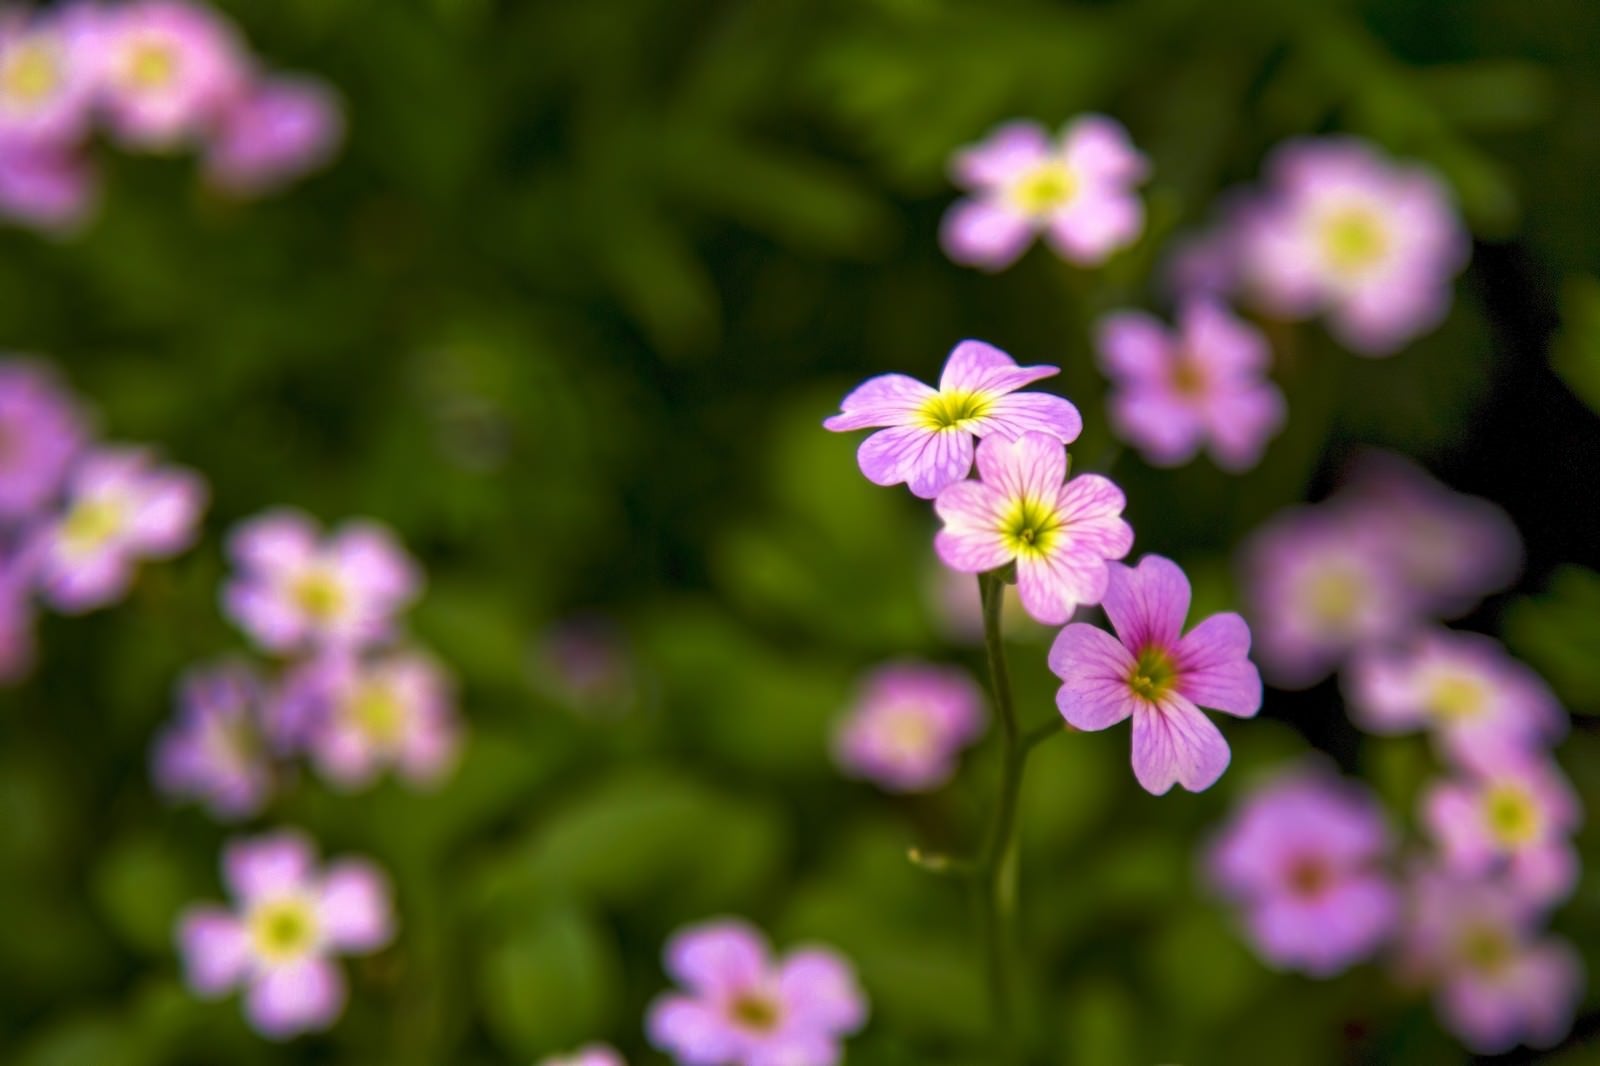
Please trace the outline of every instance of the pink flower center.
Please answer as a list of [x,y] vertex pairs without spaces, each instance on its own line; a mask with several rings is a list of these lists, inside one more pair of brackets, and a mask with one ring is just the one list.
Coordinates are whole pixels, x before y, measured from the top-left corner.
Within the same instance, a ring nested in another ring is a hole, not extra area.
[[1311,900],[1320,896],[1331,887],[1334,879],[1332,871],[1319,856],[1301,856],[1292,862],[1288,868],[1285,880],[1288,891],[1295,896],[1305,900]]
[[728,1006],[728,1015],[733,1024],[743,1029],[759,1033],[767,1033],[776,1029],[781,1019],[781,1011],[778,1003],[772,997],[754,993],[745,993],[734,998]]
[[935,430],[963,429],[986,414],[990,405],[990,399],[978,393],[967,391],[939,392],[926,402],[919,413],[925,427]]
[[38,104],[56,91],[61,81],[60,67],[51,49],[39,42],[30,42],[17,45],[5,62],[0,78],[0,90],[6,98],[27,105]]
[[1171,690],[1177,679],[1177,669],[1170,655],[1164,650],[1152,645],[1141,650],[1127,679],[1130,690],[1148,702],[1157,702]]

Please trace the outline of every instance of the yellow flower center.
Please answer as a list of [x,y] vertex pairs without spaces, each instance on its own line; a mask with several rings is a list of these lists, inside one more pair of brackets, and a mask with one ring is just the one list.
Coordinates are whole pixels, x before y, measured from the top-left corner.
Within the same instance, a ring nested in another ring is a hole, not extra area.
[[74,505],[63,520],[61,534],[65,549],[70,555],[81,556],[90,554],[101,548],[123,528],[126,511],[120,502],[112,499],[86,499]]
[[1052,162],[1037,167],[1021,177],[1010,187],[1009,194],[1014,205],[1024,213],[1033,216],[1047,215],[1069,203],[1077,193],[1079,184],[1076,175],[1064,164]]
[[1176,677],[1176,668],[1170,656],[1162,650],[1151,645],[1140,652],[1128,677],[1129,688],[1149,702],[1157,702],[1171,689]]
[[52,94],[61,84],[61,70],[53,50],[41,43],[29,42],[17,45],[6,59],[0,74],[0,92],[7,98],[26,104],[37,104]]
[[1457,721],[1477,716],[1485,709],[1486,695],[1481,682],[1472,677],[1457,675],[1447,675],[1434,680],[1428,695],[1427,708],[1437,718],[1448,721]]
[[916,758],[926,753],[933,745],[934,732],[926,715],[917,708],[912,707],[894,711],[886,725],[885,732],[888,742],[898,754],[911,758]]
[[1514,955],[1513,947],[1509,939],[1501,929],[1486,925],[1480,925],[1467,929],[1457,942],[1457,950],[1462,961],[1470,968],[1481,973],[1491,975],[1502,971],[1512,962]]
[[1389,247],[1389,239],[1381,221],[1375,213],[1363,208],[1348,208],[1333,214],[1322,223],[1320,235],[1323,253],[1327,261],[1334,269],[1343,273],[1357,273],[1372,267],[1384,257]]
[[1305,589],[1305,603],[1312,616],[1326,628],[1339,629],[1352,620],[1356,613],[1360,603],[1358,586],[1349,574],[1336,570],[1325,570],[1314,575],[1308,579]]
[[925,402],[920,413],[923,424],[928,428],[936,430],[953,429],[965,429],[971,422],[984,417],[990,406],[990,399],[973,392],[941,392]]
[[1490,789],[1483,799],[1483,815],[1491,833],[1502,846],[1512,848],[1530,843],[1537,839],[1541,827],[1538,806],[1524,790],[1508,785],[1501,785]]
[[346,704],[346,714],[349,722],[369,739],[380,744],[391,744],[399,740],[404,733],[406,721],[405,706],[390,687],[377,682],[370,682],[360,686]]
[[247,920],[248,933],[254,953],[260,958],[270,963],[290,962],[303,956],[315,946],[318,936],[317,917],[309,901],[299,897],[285,897],[262,902],[254,907]]
[[179,69],[179,55],[168,43],[156,41],[146,41],[133,46],[126,60],[125,76],[129,85],[135,89],[154,91],[167,87],[176,79]]
[[764,1033],[776,1029],[781,1018],[781,1014],[778,1004],[770,997],[752,993],[746,993],[735,998],[728,1007],[729,1017],[736,1025],[747,1030]]
[[303,612],[318,621],[328,621],[337,615],[343,608],[345,601],[344,591],[336,578],[325,570],[313,569],[300,576],[294,585],[291,594],[294,601]]
[[1039,500],[1021,499],[1015,501],[1009,514],[1002,522],[1000,531],[1007,547],[1014,555],[1040,557],[1047,555],[1064,526],[1058,514]]

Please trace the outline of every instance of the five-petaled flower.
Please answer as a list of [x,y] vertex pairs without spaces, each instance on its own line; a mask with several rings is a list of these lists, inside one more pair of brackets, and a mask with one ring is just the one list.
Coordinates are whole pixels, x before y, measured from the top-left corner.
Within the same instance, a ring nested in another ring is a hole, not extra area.
[[234,900],[234,909],[209,904],[193,905],[180,916],[177,935],[189,986],[199,997],[216,998],[245,985],[245,1013],[252,1026],[265,1037],[280,1039],[329,1027],[343,1010],[346,994],[345,978],[330,956],[375,952],[391,940],[393,920],[388,880],[381,870],[366,860],[345,858],[318,869],[311,841],[294,831],[230,841],[223,854],[223,877]]
[[940,235],[945,252],[956,262],[995,272],[1012,264],[1040,232],[1059,256],[1081,265],[1096,265],[1136,240],[1144,226],[1144,208],[1134,189],[1148,176],[1148,161],[1132,146],[1125,128],[1111,118],[1093,114],[1078,117],[1064,127],[1057,142],[1038,124],[1021,120],[1000,126],[982,143],[959,151],[952,163],[952,179],[973,195],[948,209]]
[[916,496],[932,499],[945,487],[967,477],[973,462],[973,436],[1015,438],[1029,430],[1048,434],[1064,445],[1075,441],[1083,426],[1078,410],[1067,400],[1047,393],[1017,393],[1025,386],[1060,372],[1055,366],[1019,367],[1009,355],[986,343],[969,339],[955,346],[946,362],[937,390],[903,374],[886,374],[867,380],[843,399],[840,413],[825,420],[825,428],[837,432],[866,428],[881,428],[862,443],[857,456],[861,470],[873,483],[886,486],[905,482]]
[[1068,460],[1060,440],[1031,431],[1012,441],[999,436],[985,439],[977,450],[978,479],[958,482],[941,491],[934,507],[945,526],[934,541],[939,556],[951,569],[980,574],[1015,562],[1019,598],[1031,616],[1047,624],[1064,624],[1079,605],[1098,603],[1106,590],[1108,561],[1122,558],[1132,546],[1133,530],[1121,516],[1125,503],[1124,493],[1106,478],[1088,473],[1065,481]]
[[686,1066],[834,1066],[842,1057],[841,1042],[866,1022],[868,1006],[849,962],[835,951],[821,946],[800,947],[775,960],[763,934],[743,921],[726,919],[711,921],[679,931],[666,945],[666,971],[685,989],[660,995],[650,1008],[647,1027],[651,1042]]
[[1190,584],[1180,568],[1165,558],[1147,554],[1136,568],[1113,563],[1102,605],[1117,635],[1081,622],[1063,628],[1051,650],[1048,664],[1062,680],[1056,704],[1069,725],[1086,730],[1101,730],[1133,717],[1132,765],[1138,782],[1152,794],[1165,794],[1175,782],[1191,792],[1206,789],[1220,777],[1231,759],[1228,747],[1217,727],[1198,709],[1203,706],[1246,718],[1256,714],[1262,702],[1261,676],[1249,659],[1250,629],[1235,612],[1210,616],[1186,635],[1182,632],[1190,604]]
[[136,0],[104,15],[102,57],[103,100],[113,132],[128,145],[160,151],[208,133],[248,82],[250,62],[232,25],[209,6],[178,0]]
[[218,818],[235,819],[259,813],[272,792],[273,774],[268,743],[263,729],[264,682],[243,662],[229,661],[192,671],[180,682],[177,718],[156,738],[152,759],[152,773],[158,789],[172,797],[199,799]]
[[935,789],[951,778],[959,752],[981,735],[985,724],[982,692],[970,676],[961,669],[920,662],[895,662],[877,668],[864,679],[858,697],[837,730],[834,747],[836,760],[849,775],[871,780],[890,792],[915,792]]

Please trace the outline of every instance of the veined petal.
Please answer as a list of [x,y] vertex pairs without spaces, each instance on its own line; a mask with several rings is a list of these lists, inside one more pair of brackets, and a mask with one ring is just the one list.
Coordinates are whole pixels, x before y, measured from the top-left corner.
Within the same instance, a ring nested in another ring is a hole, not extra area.
[[1063,443],[1049,434],[1028,432],[1012,440],[997,436],[986,437],[977,448],[977,466],[983,482],[996,488],[1008,502],[1020,500],[1047,501],[1055,499],[1061,488],[1066,471],[1066,455]]
[[964,340],[953,349],[942,372],[939,387],[941,392],[1007,393],[1023,387],[1030,383],[1059,373],[1059,368],[1047,365],[1019,367],[1011,356],[996,347],[978,340]]
[[1076,623],[1065,626],[1056,637],[1049,654],[1049,667],[1063,682],[1056,696],[1057,706],[1064,719],[1075,728],[1091,731],[1102,730],[1120,722],[1132,714],[1138,702],[1127,682],[1136,661],[1128,649],[1108,633],[1092,625]]
[[864,475],[875,484],[886,486],[904,482],[920,498],[933,498],[943,488],[966,477],[971,468],[973,448],[971,435],[962,430],[935,430],[920,426],[902,426],[879,431],[868,437],[858,450],[858,463]]
[[1134,712],[1132,764],[1136,778],[1147,791],[1157,795],[1165,794],[1175,783],[1192,792],[1204,790],[1214,784],[1228,766],[1231,757],[1228,746],[1217,727],[1190,700],[1170,692],[1159,704],[1144,703]]
[[1014,439],[1028,432],[1044,433],[1067,445],[1076,440],[1082,430],[1082,419],[1077,407],[1064,398],[1041,391],[1007,395],[993,400],[984,419],[983,435],[998,434]]
[[1106,577],[1105,561],[1098,556],[1058,551],[1047,555],[1027,555],[1017,559],[1018,594],[1023,606],[1034,619],[1049,626],[1066,623],[1080,605],[1097,603],[1104,596]]
[[1226,612],[1209,617],[1184,636],[1177,646],[1178,685],[1181,692],[1198,705],[1242,717],[1252,717],[1259,711],[1262,700],[1262,683],[1258,669],[1248,658],[1251,639],[1249,626],[1238,613]]
[[1006,500],[995,488],[977,481],[961,481],[942,489],[935,501],[935,511],[945,523],[945,528],[935,536],[935,548],[942,561],[953,569],[969,573],[979,573],[994,569],[1011,560],[1012,554],[1000,531]]
[[1180,567],[1168,559],[1157,555],[1145,555],[1136,568],[1120,564],[1111,564],[1106,592],[1101,604],[1118,636],[1129,648],[1140,649],[1153,645],[1165,650],[1178,647],[1189,608],[1191,593],[1189,582]]
[[906,425],[914,418],[919,408],[937,394],[932,387],[903,374],[884,374],[865,381],[841,400],[841,412],[825,420],[824,427],[833,431],[847,431],[861,428]]

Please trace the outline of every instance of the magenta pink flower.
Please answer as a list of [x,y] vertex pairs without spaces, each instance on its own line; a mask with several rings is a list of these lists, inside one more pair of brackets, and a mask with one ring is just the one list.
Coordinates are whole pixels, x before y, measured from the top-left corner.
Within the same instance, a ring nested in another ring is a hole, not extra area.
[[1577,953],[1567,942],[1539,936],[1539,912],[1510,890],[1492,882],[1471,880],[1446,871],[1425,870],[1414,881],[1399,961],[1405,977],[1433,985],[1436,1010],[1443,1024],[1476,1054],[1498,1054],[1521,1043],[1540,1048],[1556,1045],[1568,1032],[1584,986],[1583,966]]
[[44,599],[61,612],[78,613],[109,604],[126,593],[141,558],[163,558],[175,555],[192,545],[207,498],[206,484],[195,474],[181,468],[156,466],[148,452],[139,448],[107,447],[86,456],[69,477],[65,510],[35,534],[39,585]]
[[666,972],[683,988],[658,997],[650,1008],[646,1026],[651,1042],[686,1066],[834,1066],[842,1060],[842,1041],[864,1025],[869,1007],[849,962],[833,950],[818,946],[796,948],[780,959],[775,959],[763,935],[745,922],[723,918],[676,932],[665,949]]
[[1218,729],[1200,710],[1201,706],[1243,717],[1255,716],[1262,702],[1262,682],[1249,658],[1250,630],[1238,614],[1211,615],[1185,636],[1183,630],[1190,604],[1190,584],[1180,568],[1162,556],[1146,555],[1136,568],[1113,562],[1102,605],[1117,635],[1081,622],[1064,627],[1048,655],[1050,668],[1063,682],[1057,694],[1057,707],[1070,726],[1097,732],[1132,717],[1132,766],[1138,783],[1152,794],[1165,794],[1175,783],[1192,792],[1207,789],[1220,777],[1230,761],[1229,747]]
[[626,1066],[625,1060],[614,1048],[603,1044],[589,1044],[568,1055],[560,1055],[542,1060],[537,1066]]
[[641,698],[641,681],[627,634],[612,620],[600,615],[578,615],[552,623],[536,638],[529,661],[532,684],[546,697],[569,710],[586,715],[619,715],[634,707]]
[[343,136],[342,105],[334,91],[314,79],[267,79],[250,86],[229,103],[207,147],[206,172],[212,184],[237,196],[255,197],[277,189],[323,166],[332,158]]
[[324,778],[346,789],[368,787],[385,768],[391,768],[415,787],[437,785],[455,769],[460,750],[460,726],[456,715],[452,680],[440,664],[420,652],[401,650],[368,659],[335,652],[301,665],[290,675],[275,708],[273,734],[280,744],[307,751]]
[[1477,634],[1436,629],[1417,636],[1402,646],[1370,650],[1357,657],[1345,681],[1346,700],[1357,724],[1374,733],[1395,734],[1428,729],[1447,755],[1472,765],[1485,765],[1510,751],[1534,752],[1558,742],[1566,733],[1569,719],[1548,687],[1529,667],[1512,658],[1496,640]]
[[1302,766],[1282,773],[1250,791],[1206,853],[1206,875],[1214,890],[1240,908],[1245,934],[1264,961],[1276,967],[1326,978],[1372,956],[1394,931],[1400,912],[1400,897],[1383,867],[1393,850],[1393,841],[1381,807],[1362,785],[1320,768]]
[[258,813],[269,799],[273,785],[273,771],[263,729],[264,685],[246,664],[231,661],[190,672],[181,683],[177,718],[158,735],[153,749],[152,768],[157,789],[172,797],[199,800],[219,819],[237,819]]
[[1106,589],[1107,561],[1122,558],[1132,546],[1133,530],[1121,517],[1125,502],[1122,491],[1100,475],[1081,475],[1063,483],[1067,467],[1066,452],[1058,439],[1031,431],[1012,441],[998,436],[985,439],[976,452],[980,480],[956,482],[939,493],[934,506],[945,527],[935,538],[935,548],[946,565],[965,573],[984,573],[1015,562],[1019,597],[1031,616],[1047,624],[1063,624],[1080,604],[1098,604]]
[[31,564],[19,553],[0,552],[0,687],[21,680],[31,672],[35,658],[34,613],[31,596],[33,577]]
[[347,993],[343,974],[331,959],[338,954],[368,954],[386,945],[394,935],[389,883],[382,871],[364,859],[341,859],[319,871],[311,842],[299,833],[287,831],[229,842],[223,855],[223,876],[235,903],[232,908],[206,904],[191,906],[180,915],[177,937],[189,987],[199,998],[219,998],[239,986],[245,987],[245,1014],[252,1027],[268,1038],[281,1039],[330,1027],[343,1011]]
[[1108,403],[1113,427],[1157,466],[1187,464],[1205,444],[1220,467],[1238,472],[1256,465],[1268,440],[1281,429],[1287,415],[1282,394],[1266,377],[1271,352],[1259,332],[1215,302],[1193,301],[1182,306],[1177,333],[1169,333],[1156,318],[1141,312],[1118,312],[1100,320],[1097,338],[1101,367],[1116,387]]
[[942,225],[941,242],[952,261],[998,272],[1012,264],[1041,232],[1056,254],[1079,265],[1096,265],[1137,239],[1144,225],[1144,206],[1134,190],[1148,175],[1147,159],[1132,146],[1124,126],[1101,115],[1084,115],[1067,124],[1054,144],[1044,127],[1027,121],[1011,122],[996,129],[986,141],[958,152],[952,163],[952,180],[972,195],[949,208]]
[[101,77],[105,109],[113,132],[125,145],[154,150],[165,150],[210,134],[228,107],[248,83],[250,61],[231,24],[209,6],[184,0],[133,0],[105,13]]
[[867,380],[843,399],[840,413],[824,421],[825,428],[835,432],[884,427],[863,441],[857,457],[866,478],[883,487],[904,482],[917,497],[932,498],[947,486],[967,477],[973,463],[973,437],[998,436],[1013,439],[1030,430],[1048,434],[1066,445],[1076,439],[1083,425],[1078,410],[1064,398],[1044,393],[1015,394],[1022,387],[1060,372],[1053,366],[1018,367],[1009,355],[983,342],[970,340],[957,344],[947,360],[937,390],[902,374],[886,374]]
[[901,662],[878,667],[866,676],[854,703],[834,735],[835,760],[848,775],[872,781],[891,792],[929,791],[942,785],[953,775],[958,754],[980,736],[985,724],[982,692],[966,671],[927,663]]
[[67,234],[83,223],[95,209],[99,194],[97,175],[77,149],[52,145],[0,145],[0,217],[8,218],[23,226],[55,235]]
[[265,651],[282,652],[312,648],[357,649],[388,638],[394,630],[396,615],[418,597],[422,580],[415,564],[385,528],[370,522],[351,521],[324,539],[314,520],[294,510],[274,510],[244,523],[230,536],[228,551],[239,570],[222,592],[225,610]]
[[100,23],[99,11],[89,3],[73,3],[43,14],[11,6],[0,11],[0,146],[65,147],[76,145],[88,132],[97,84],[97,35]]
[[62,487],[71,464],[86,440],[85,421],[72,396],[50,368],[27,359],[0,359],[0,526],[33,518],[54,501]]
[[1579,871],[1578,855],[1568,839],[1583,819],[1578,798],[1558,768],[1549,759],[1519,753],[1497,754],[1468,777],[1433,784],[1421,797],[1420,818],[1438,845],[1445,865],[1471,877],[1503,873],[1507,884],[1533,905],[1551,905],[1569,897],[1576,885]]
[[1466,264],[1470,244],[1446,186],[1426,167],[1393,163],[1369,144],[1353,137],[1294,141],[1278,148],[1267,163],[1268,188],[1246,213],[1241,234],[1241,265],[1246,292],[1269,314],[1296,319],[1324,313],[1335,336],[1358,353],[1375,356],[1391,354],[1414,337],[1436,327],[1451,306],[1453,278]]
[[1307,688],[1341,665],[1353,650],[1405,633],[1420,615],[1414,595],[1399,575],[1380,528],[1354,520],[1351,515],[1325,505],[1314,508],[1293,508],[1280,513],[1253,534],[1241,549],[1242,581],[1248,615],[1258,639],[1255,652],[1268,679],[1282,688]]

